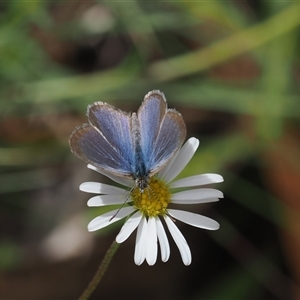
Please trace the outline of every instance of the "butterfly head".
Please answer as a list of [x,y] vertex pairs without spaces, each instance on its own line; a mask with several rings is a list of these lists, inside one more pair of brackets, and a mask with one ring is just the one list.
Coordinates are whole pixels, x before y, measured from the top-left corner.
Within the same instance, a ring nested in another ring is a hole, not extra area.
[[135,183],[137,188],[139,188],[140,192],[143,193],[145,189],[149,186],[149,177],[147,176],[141,176],[143,177],[139,177],[135,179]]

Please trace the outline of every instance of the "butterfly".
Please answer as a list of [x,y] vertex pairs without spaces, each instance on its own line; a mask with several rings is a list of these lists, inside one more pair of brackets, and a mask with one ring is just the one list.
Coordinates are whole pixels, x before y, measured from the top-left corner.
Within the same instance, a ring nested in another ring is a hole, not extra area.
[[148,185],[148,180],[162,169],[176,154],[181,147],[186,137],[186,127],[183,119],[180,113],[173,109],[168,109],[166,99],[163,93],[157,90],[154,90],[147,93],[137,113],[126,113],[104,102],[96,102],[88,107],[87,111],[88,123],[76,128],[70,137],[69,143],[72,152],[78,157],[87,163],[91,164],[103,171],[113,175],[134,180],[137,186],[142,192]]

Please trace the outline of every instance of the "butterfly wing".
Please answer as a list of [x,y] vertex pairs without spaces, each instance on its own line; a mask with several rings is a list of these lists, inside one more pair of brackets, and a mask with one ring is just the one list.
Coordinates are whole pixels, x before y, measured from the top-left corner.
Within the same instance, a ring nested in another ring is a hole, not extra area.
[[164,94],[160,91],[154,90],[147,94],[138,112],[138,116],[140,127],[140,144],[144,159],[145,165],[151,176],[156,173],[167,164],[167,163],[180,148],[186,136],[186,128],[182,116],[177,111],[168,109]]
[[152,157],[153,147],[156,139],[160,130],[161,123],[166,113],[167,109],[166,99],[163,94],[159,91],[151,91],[145,96],[144,100],[137,113],[139,125],[139,136],[140,134],[139,140],[140,146],[142,153],[143,159],[147,170],[149,171],[152,165]]
[[132,173],[132,167],[134,163],[134,153],[132,144],[131,127],[131,116],[105,103],[97,102],[90,106],[89,105],[87,114],[90,122],[90,124],[85,124],[74,131],[71,136],[69,141],[72,152],[84,161],[93,165],[105,171],[111,172],[113,174],[119,176],[131,177]]
[[186,127],[182,117],[176,110],[168,109],[161,124],[160,130],[158,135],[153,146],[152,159],[152,166],[150,169],[150,176],[156,173],[166,165],[175,154],[181,147],[185,139],[186,135]]

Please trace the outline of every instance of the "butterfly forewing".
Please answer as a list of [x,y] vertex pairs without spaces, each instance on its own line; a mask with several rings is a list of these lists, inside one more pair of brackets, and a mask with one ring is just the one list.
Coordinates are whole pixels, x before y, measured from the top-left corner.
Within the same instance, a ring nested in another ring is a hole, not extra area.
[[[117,154],[118,154],[119,160],[114,163],[124,164],[123,169],[127,170],[129,174],[132,173],[135,155],[134,150],[133,144],[131,115],[124,112],[116,109],[112,106],[106,103],[101,102],[97,102],[90,106],[89,106],[87,115],[91,124],[98,129]],[[101,145],[97,146],[101,148]]]
[[167,110],[167,106],[164,94],[159,91],[154,90],[150,92],[146,95],[142,104],[138,111],[138,116],[140,131],[140,141],[139,141],[145,165],[149,171],[152,166],[152,159],[153,147],[157,138],[161,125],[161,123],[165,115]]

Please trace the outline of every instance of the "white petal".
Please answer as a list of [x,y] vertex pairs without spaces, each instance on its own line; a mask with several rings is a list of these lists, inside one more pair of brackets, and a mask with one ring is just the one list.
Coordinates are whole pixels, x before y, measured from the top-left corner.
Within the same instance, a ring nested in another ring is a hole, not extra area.
[[126,202],[131,202],[131,199],[130,201],[126,201],[126,196],[122,195],[100,195],[92,197],[88,200],[87,204],[89,207],[93,207],[118,204],[123,204]]
[[93,170],[111,179],[116,182],[128,187],[131,187],[135,185],[134,181],[123,177],[120,177],[113,175],[110,173],[100,169],[90,164],[87,165],[88,168]]
[[98,194],[102,194],[121,195],[125,195],[129,192],[121,188],[110,185],[105,184],[97,182],[83,182],[79,187],[80,190],[84,192],[94,193]]
[[122,227],[119,233],[116,238],[116,242],[119,243],[121,243],[125,241],[132,233],[137,227],[139,224],[142,218],[142,213],[141,215],[140,211],[138,211],[130,217],[125,223]]
[[136,265],[141,265],[144,261],[146,257],[146,249],[147,229],[147,221],[145,217],[142,217],[142,218],[139,224],[136,237],[135,251],[134,256],[134,260]]
[[218,201],[217,197],[218,198],[223,198],[223,194],[221,191],[214,189],[206,188],[202,188],[200,189],[194,189],[180,192],[172,194],[171,197],[171,202],[175,204],[188,204],[205,203]]
[[223,178],[221,175],[217,174],[200,174],[202,175],[197,175],[181,179],[170,184],[170,188],[190,187],[194,186],[205,185],[215,183],[223,182]]
[[163,178],[164,178],[166,182],[169,182],[173,180],[185,167],[189,162],[193,156],[197,149],[199,145],[199,140],[195,138],[190,138],[184,145],[180,150],[176,158],[170,166]]
[[187,205],[192,204],[199,204],[208,203],[217,202],[220,200],[217,198],[205,198],[203,199],[189,199],[175,200],[171,202],[174,204],[183,204]]
[[158,177],[162,179],[165,179],[166,175],[167,173],[168,175],[169,170],[173,164],[175,162],[178,155],[181,149],[173,156],[173,157],[167,165],[163,168],[162,169],[158,174]]
[[160,245],[161,257],[162,261],[165,262],[169,259],[170,253],[170,248],[169,244],[168,239],[163,226],[159,218],[156,218],[156,223],[158,240]]
[[147,243],[146,250],[146,259],[147,263],[151,266],[154,265],[157,259],[157,237],[156,222],[154,217],[150,217],[148,220],[147,233],[147,238],[146,245]]
[[173,217],[185,223],[195,227],[211,230],[216,230],[220,227],[219,223],[212,219],[201,215],[185,211],[178,210],[168,209],[168,214],[169,214]]
[[179,230],[172,220],[167,216],[164,217],[169,230],[179,250],[184,264],[186,265],[190,265],[191,263],[192,258],[191,257],[191,252],[189,247],[184,237]]
[[125,207],[123,208],[114,210],[106,213],[93,219],[88,225],[88,231],[93,231],[98,230],[107,226],[127,216],[136,210],[132,207]]

